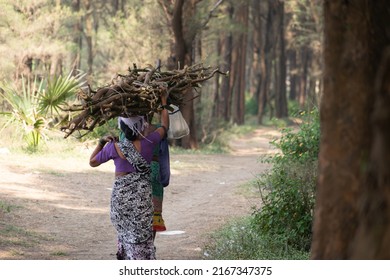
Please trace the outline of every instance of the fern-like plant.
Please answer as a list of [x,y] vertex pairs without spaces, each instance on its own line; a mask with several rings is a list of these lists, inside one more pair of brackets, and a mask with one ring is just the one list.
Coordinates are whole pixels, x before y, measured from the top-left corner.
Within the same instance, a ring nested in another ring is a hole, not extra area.
[[42,114],[53,116],[54,115],[61,115],[61,106],[65,105],[68,100],[75,96],[75,94],[80,87],[84,84],[83,79],[86,75],[81,73],[77,75],[73,76],[71,71],[67,76],[58,76],[52,77],[47,80],[47,84],[45,88],[39,95],[39,104],[38,102],[39,109]]
[[45,136],[46,120],[40,113],[37,107],[39,93],[42,91],[43,82],[38,80],[36,77],[33,81],[31,81],[22,77],[21,89],[19,89],[13,84],[1,82],[0,87],[2,90],[0,94],[7,102],[11,108],[11,112],[3,112],[7,120],[3,128],[12,125],[15,127],[15,131],[22,133],[22,137],[27,142],[27,150],[36,151],[38,147],[41,138]]
[[6,116],[6,122],[2,129],[11,125],[15,126],[15,131],[21,132],[23,138],[26,142],[28,151],[36,152],[42,139],[47,138],[45,132],[48,128],[48,124],[53,121],[56,117],[61,118],[61,106],[66,104],[67,101],[75,97],[75,93],[84,83],[82,80],[84,75],[80,74],[73,77],[70,72],[66,77],[60,76],[47,79],[39,79],[36,77],[32,80],[22,77],[21,82],[21,88],[18,88],[15,84],[7,82],[0,82],[0,95],[9,105],[10,111],[1,113]]

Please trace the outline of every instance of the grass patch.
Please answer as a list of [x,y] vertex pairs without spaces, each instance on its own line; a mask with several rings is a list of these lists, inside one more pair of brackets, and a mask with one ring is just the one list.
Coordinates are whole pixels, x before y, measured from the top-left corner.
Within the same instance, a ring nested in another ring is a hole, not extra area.
[[39,169],[36,171],[43,173],[57,177],[65,177],[67,176],[63,171],[47,170],[43,169]]
[[52,252],[51,255],[54,256],[68,256],[69,254],[65,252],[61,251],[54,251],[56,252]]
[[216,260],[309,260],[309,253],[305,251],[301,251],[291,247],[283,236],[272,235],[262,235],[251,226],[253,222],[251,216],[243,219],[233,221],[211,235],[211,242],[205,249],[204,253],[205,259]]
[[0,246],[3,247],[32,247],[37,244],[38,244],[42,241],[46,241],[50,239],[36,232],[28,231],[16,226],[4,223],[0,223]]
[[13,209],[18,208],[18,206],[9,204],[7,202],[1,201],[0,202],[0,212],[3,212],[8,213],[12,211]]

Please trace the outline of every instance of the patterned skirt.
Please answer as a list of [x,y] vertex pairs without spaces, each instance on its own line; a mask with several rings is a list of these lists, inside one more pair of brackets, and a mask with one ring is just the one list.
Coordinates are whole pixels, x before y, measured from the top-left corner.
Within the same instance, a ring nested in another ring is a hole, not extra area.
[[117,230],[118,238],[118,259],[143,260],[155,260],[155,248],[153,242],[152,226],[153,216],[152,191],[150,179],[139,173],[130,173],[130,174],[117,178],[114,183],[111,199],[111,209],[110,214],[112,223]]

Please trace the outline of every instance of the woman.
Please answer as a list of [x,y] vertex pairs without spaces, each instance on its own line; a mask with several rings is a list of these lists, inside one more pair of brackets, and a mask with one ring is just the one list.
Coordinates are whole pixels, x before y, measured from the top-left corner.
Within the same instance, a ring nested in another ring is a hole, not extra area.
[[166,134],[169,124],[168,113],[166,109],[166,97],[162,96],[161,126],[147,136],[143,136],[147,124],[142,116],[127,118],[118,118],[119,124],[125,136],[124,141],[116,142],[112,136],[106,136],[102,138],[90,158],[90,166],[95,167],[111,159],[114,160],[115,168],[115,180],[111,197],[111,207],[110,212],[111,220],[117,231],[120,251],[117,254],[122,254],[124,259],[138,260],[145,259],[155,259],[155,248],[153,243],[152,224],[153,214],[152,195],[150,169],[150,164],[152,160],[154,148]]
[[156,231],[165,231],[166,229],[164,220],[162,216],[163,204],[164,188],[169,185],[170,175],[170,169],[169,148],[168,141],[165,136],[161,141],[159,145],[154,148],[153,154],[153,158],[151,164],[151,174],[152,194],[152,198],[154,210],[153,221],[153,233],[154,239],[156,236]]
[[[169,185],[170,177],[170,167],[169,148],[169,144],[166,134],[161,140],[159,145],[154,146],[152,161],[151,164],[151,174],[152,196],[152,201],[154,210],[153,219],[153,239],[155,239],[157,231],[165,231],[166,229],[165,222],[162,216],[163,200],[164,192],[164,188]],[[148,125],[146,135],[154,131],[158,127],[162,124],[156,124],[154,125]],[[119,253],[122,251],[119,246],[117,255],[118,259],[123,259],[123,255]],[[119,137],[120,142],[125,138],[124,134],[121,130]]]

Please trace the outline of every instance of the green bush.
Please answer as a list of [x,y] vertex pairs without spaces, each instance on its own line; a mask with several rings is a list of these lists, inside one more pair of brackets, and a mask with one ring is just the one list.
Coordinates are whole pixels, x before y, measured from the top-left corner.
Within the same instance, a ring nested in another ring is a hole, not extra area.
[[264,235],[275,235],[284,238],[288,244],[298,249],[310,250],[311,240],[312,217],[315,199],[315,189],[317,178],[317,163],[318,159],[320,131],[319,126],[319,115],[317,109],[308,115],[298,131],[296,133],[291,129],[284,129],[282,137],[278,140],[273,142],[273,145],[280,150],[280,153],[266,160],[272,164],[271,170],[267,173],[259,178],[258,184],[260,185],[263,196],[263,203],[262,208],[254,212],[254,220],[253,227]]
[[206,259],[244,259],[248,260],[255,259],[276,260],[280,259],[289,260],[304,260],[309,259],[311,236],[312,219],[315,197],[315,189],[317,178],[317,167],[320,131],[318,110],[315,110],[308,114],[301,112],[301,116],[304,120],[298,130],[284,129],[280,139],[271,143],[281,152],[263,161],[273,164],[269,171],[256,180],[256,184],[260,186],[262,197],[262,207],[249,216],[242,220],[232,222],[216,232],[211,237],[211,242],[205,249],[204,255]]
[[258,103],[253,95],[246,93],[245,100],[245,114],[248,115],[257,115],[258,109]]
[[4,112],[0,112],[6,120],[4,125],[0,129],[0,131],[9,126],[14,126],[15,130],[21,133],[23,139],[27,145],[26,150],[33,153],[38,152],[41,141],[47,139],[47,132],[51,126],[59,124],[54,120],[64,117],[60,115],[61,106],[74,97],[78,88],[85,83],[82,81],[83,75],[72,76],[70,72],[67,77],[40,78],[36,76],[32,78],[28,78],[22,77],[21,81],[19,81],[20,85],[16,82],[4,81],[0,81],[0,97],[6,101],[8,111]]

